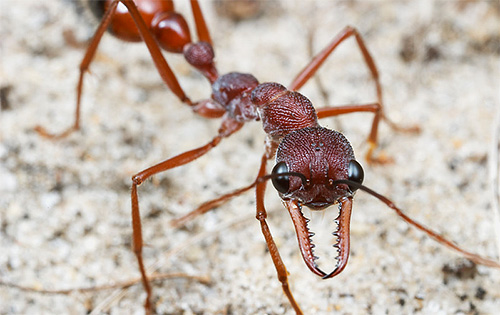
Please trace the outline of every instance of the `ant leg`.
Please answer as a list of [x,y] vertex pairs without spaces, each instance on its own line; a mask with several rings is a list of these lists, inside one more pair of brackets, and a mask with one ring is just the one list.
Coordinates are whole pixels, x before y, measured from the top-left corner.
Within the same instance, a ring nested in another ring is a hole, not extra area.
[[[202,204],[196,209],[192,211],[181,217],[171,221],[171,225],[174,227],[178,227],[185,224],[188,221],[194,218],[218,207],[233,198],[240,195],[254,187],[259,183],[266,179],[259,174],[256,179],[249,185],[231,192],[223,195],[212,200],[207,201]],[[266,142],[266,150],[263,159],[267,160],[271,159],[275,155],[277,148],[277,144],[269,142]]]
[[[330,100],[330,92],[326,88],[320,76],[317,75],[312,77],[322,99],[322,104],[327,104],[331,103]],[[312,60],[314,56],[314,49],[313,44],[314,36],[314,32],[312,28],[308,28],[307,44],[308,58]],[[335,122],[336,129],[340,131],[343,130],[342,123],[341,119],[336,119]]]
[[316,73],[319,68],[335,49],[341,43],[350,37],[354,35],[361,51],[364,59],[368,67],[375,82],[378,100],[381,104],[382,94],[382,89],[379,80],[379,76],[377,68],[361,37],[356,29],[350,26],[347,26],[333,39],[331,43],[313,58],[310,62],[294,79],[288,88],[291,90],[298,90]]
[[356,104],[346,105],[334,107],[326,107],[317,109],[317,115],[319,119],[324,118],[345,114],[351,113],[362,112],[371,112],[375,114],[381,110],[381,105],[378,103],[370,103],[368,104]]
[[[321,108],[317,110],[317,114],[318,118],[323,118],[345,114],[351,113],[362,112],[369,112],[374,113],[376,119],[381,116],[378,115],[382,109],[381,105],[378,103],[371,103],[369,104],[356,104],[346,105],[335,107],[329,107]],[[369,146],[368,150],[366,154],[366,160],[370,163],[384,164],[394,162],[391,158],[381,155],[374,158],[373,153],[376,147],[376,142],[367,141],[369,142]],[[372,128],[369,137],[369,139],[373,136],[376,140],[376,135],[377,129]],[[374,136],[371,133],[375,132]]]
[[80,128],[80,118],[81,98],[83,86],[83,80],[85,72],[87,71],[96,51],[101,39],[109,24],[118,4],[118,1],[114,1],[109,7],[104,15],[100,24],[95,33],[83,59],[79,67],[80,71],[77,87],[77,95],[74,124],[63,132],[56,134],[49,133],[43,126],[35,126],[35,131],[44,137],[54,139],[59,139],[67,136]]
[[222,139],[229,136],[241,128],[243,124],[227,117],[223,121],[217,136],[207,144],[203,146],[183,153],[166,160],[160,163],[140,172],[132,177],[131,197],[133,240],[133,251],[137,258],[143,285],[147,295],[145,302],[145,307],[148,314],[152,311],[151,299],[152,295],[152,290],[149,279],[146,273],[142,253],[143,244],[142,233],[142,227],[139,208],[139,202],[138,198],[137,187],[150,177],[154,175],[185,164],[189,163],[205,154],[220,143]]
[[[268,248],[270,254],[276,269],[279,281],[281,282],[282,288],[290,303],[298,315],[302,315],[303,313],[294,298],[290,289],[288,281],[288,273],[279,253],[276,243],[274,241],[266,221],[267,215],[264,204],[264,195],[266,186],[266,182],[261,182],[257,184],[256,191],[256,198],[257,210],[256,217],[260,223],[262,232],[265,238]],[[266,172],[266,163],[268,159],[265,153],[262,158],[258,178],[264,176]]]
[[77,88],[77,101],[75,113],[75,121],[72,127],[59,134],[51,134],[45,128],[37,125],[35,129],[39,134],[45,137],[55,139],[63,138],[80,128],[80,109],[84,74],[87,72],[95,54],[101,39],[115,13],[118,3],[121,2],[126,6],[134,21],[152,57],[154,63],[162,79],[177,97],[183,102],[191,106],[195,105],[191,101],[185,94],[180,85],[175,75],[172,71],[162,54],[157,42],[153,37],[140,14],[136,6],[132,0],[114,0],[110,5],[108,9],[105,13],[99,26],[92,40],[80,65],[80,73]]
[[198,39],[199,41],[203,41],[209,43],[212,47],[213,45],[212,40],[207,27],[204,17],[197,0],[191,0],[191,5],[194,18]]
[[[118,282],[114,280],[112,284],[106,284],[94,286],[82,287],[78,287],[66,289],[44,289],[39,287],[39,285],[32,287],[21,285],[0,280],[0,286],[4,286],[17,289],[21,291],[45,294],[55,294],[68,295],[75,292],[78,293],[93,292],[114,289],[125,289],[135,285],[141,281],[140,277],[135,279],[122,281]],[[206,285],[210,284],[210,279],[206,276],[191,275],[184,273],[170,273],[168,274],[155,274],[150,277],[151,281],[170,279],[182,278],[199,282]]]
[[371,131],[368,138],[368,142],[370,143],[370,147],[375,148],[377,144],[377,136],[378,126],[380,119],[384,119],[392,128],[401,131],[416,132],[420,131],[418,127],[403,128],[390,121],[383,113],[383,105],[382,90],[380,82],[378,70],[373,59],[366,46],[363,39],[357,30],[351,26],[347,26],[334,38],[330,44],[314,57],[311,61],[295,78],[292,82],[289,87],[290,90],[298,90],[314,75],[327,58],[335,49],[338,45],[350,37],[354,36],[367,66],[375,83],[377,98],[377,100],[380,105],[380,110],[376,112],[372,124]]
[[[185,224],[186,222],[215,208],[225,203],[231,199],[249,190],[254,187],[259,183],[265,180],[265,175],[263,178],[260,173],[257,177],[254,182],[247,186],[221,196],[203,203],[198,208],[179,218],[171,221],[171,225],[174,227],[178,227]],[[277,149],[277,144],[269,142],[266,142],[266,150],[263,159],[268,160],[272,158],[275,154]]]
[[160,48],[140,14],[135,3],[131,0],[115,0],[113,3],[120,1],[126,6],[134,21],[151,55],[157,69],[162,79],[177,97],[184,103],[189,105],[193,105],[189,98],[185,94],[180,85],[175,75],[172,71],[162,54]]
[[194,18],[198,40],[198,42],[189,44],[184,47],[183,52],[186,61],[202,73],[209,81],[213,85],[219,76],[217,69],[216,69],[214,60],[215,54],[214,54],[212,41],[202,12],[198,0],[191,0],[190,2]]
[[177,228],[184,225],[188,221],[193,219],[196,217],[216,208],[224,204],[233,198],[242,194],[247,191],[256,186],[257,180],[247,186],[221,196],[203,203],[199,207],[183,216],[178,218],[171,221],[171,227]]

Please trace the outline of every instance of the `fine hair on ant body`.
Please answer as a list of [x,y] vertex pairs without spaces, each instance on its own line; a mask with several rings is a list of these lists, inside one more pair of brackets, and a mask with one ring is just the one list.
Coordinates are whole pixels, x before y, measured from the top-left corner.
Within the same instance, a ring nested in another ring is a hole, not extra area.
[[[148,48],[161,78],[179,100],[192,108],[195,113],[207,118],[223,118],[218,134],[207,144],[168,159],[139,172],[132,177],[131,193],[133,238],[133,250],[137,258],[144,288],[146,292],[145,309],[148,314],[154,311],[152,286],[145,268],[142,252],[143,246],[141,218],[139,208],[138,187],[151,176],[191,162],[209,152],[224,139],[241,129],[246,122],[260,120],[267,137],[258,173],[254,182],[247,186],[202,204],[199,208],[174,221],[174,226],[179,226],[195,216],[202,214],[251,189],[256,189],[256,215],[284,292],[296,313],[303,314],[293,295],[288,282],[288,273],[271,234],[264,205],[264,194],[267,180],[271,180],[290,214],[294,225],[301,254],[308,268],[315,274],[324,279],[331,278],[342,272],[348,263],[350,244],[349,239],[350,219],[354,194],[358,190],[364,191],[383,202],[404,220],[442,244],[455,250],[473,262],[500,269],[499,263],[464,250],[435,232],[405,215],[392,201],[363,185],[364,172],[345,136],[338,132],[320,126],[317,119],[357,112],[368,112],[374,115],[368,139],[369,146],[366,156],[368,163],[385,163],[389,160],[375,156],[379,123],[382,119],[397,129],[386,117],[383,111],[382,91],[377,68],[361,36],[355,28],[349,26],[344,28],[295,78],[287,87],[275,82],[260,83],[252,74],[233,72],[220,75],[215,65],[212,41],[198,2],[190,0],[198,42],[193,41],[187,24],[182,15],[175,12],[173,1],[150,1],[114,0],[94,3],[96,12],[102,13],[102,21],[95,34],[80,66],[75,119],[73,126],[59,134],[51,134],[41,127],[37,127],[38,133],[49,138],[62,138],[80,128],[80,103],[83,87],[83,77],[91,63],[103,34],[108,29],[119,38],[129,41],[143,40]],[[316,109],[305,96],[297,92],[314,74],[339,44],[353,36],[375,84],[377,99],[374,103],[349,105]],[[334,204],[339,204],[339,215],[336,220],[337,226],[333,233],[337,240],[335,247],[338,252],[337,263],[334,269],[324,271],[317,266],[311,239],[313,234],[301,210],[304,205],[313,210],[322,211]],[[200,101],[192,101],[185,93],[161,52],[161,48],[171,53],[183,54],[187,62],[201,73],[211,83],[212,92],[211,97]],[[276,156],[276,164],[269,175],[267,171],[267,162]]]

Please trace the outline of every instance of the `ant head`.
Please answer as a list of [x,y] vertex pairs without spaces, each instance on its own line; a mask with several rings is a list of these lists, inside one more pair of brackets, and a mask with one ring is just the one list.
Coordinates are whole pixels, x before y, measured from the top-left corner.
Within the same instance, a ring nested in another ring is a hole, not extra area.
[[277,163],[272,172],[273,175],[283,174],[283,176],[277,176],[272,179],[273,184],[280,194],[281,198],[285,200],[297,200],[302,204],[314,210],[320,210],[338,202],[339,198],[352,196],[356,188],[345,184],[336,183],[337,180],[348,180],[362,184],[364,175],[362,167],[355,159],[352,147],[346,138],[341,133],[321,127],[309,127],[292,132],[284,137],[278,148],[277,155]]

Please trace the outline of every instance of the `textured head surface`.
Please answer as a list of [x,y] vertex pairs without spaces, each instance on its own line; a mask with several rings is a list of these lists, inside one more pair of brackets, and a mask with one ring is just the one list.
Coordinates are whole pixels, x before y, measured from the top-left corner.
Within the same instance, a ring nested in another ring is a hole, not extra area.
[[286,199],[291,198],[297,198],[304,204],[309,207],[315,209],[320,209],[330,205],[336,202],[338,198],[349,194],[348,188],[341,185],[337,188],[332,187],[331,182],[340,179],[348,179],[348,174],[349,162],[354,159],[354,152],[349,142],[341,133],[321,127],[312,127],[298,130],[286,135],[278,148],[276,162],[286,162],[289,172],[298,172],[304,175],[308,180],[308,184],[305,188],[299,177],[290,176],[290,187],[289,192],[281,196]]

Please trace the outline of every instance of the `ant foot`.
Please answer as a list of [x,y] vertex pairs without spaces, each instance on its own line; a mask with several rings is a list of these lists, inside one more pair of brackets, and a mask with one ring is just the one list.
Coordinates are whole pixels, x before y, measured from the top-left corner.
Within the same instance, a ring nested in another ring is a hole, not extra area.
[[374,156],[374,151],[376,147],[376,144],[370,142],[369,145],[370,146],[367,153],[365,157],[369,165],[370,164],[377,164],[381,165],[384,164],[389,164],[394,163],[394,159],[383,152],[381,152],[376,156]]
[[401,132],[415,134],[419,134],[421,131],[421,129],[419,125],[405,126],[401,126],[394,124],[390,126],[396,131],[399,132]]
[[419,125],[414,125],[410,126],[400,125],[392,121],[384,115],[383,117],[382,117],[385,121],[394,131],[399,132],[415,134],[419,134],[421,131],[421,129]]
[[41,136],[48,139],[55,139],[53,140],[61,139],[66,137],[75,131],[79,129],[78,128],[74,126],[60,133],[54,134],[47,131],[47,129],[39,125],[38,125],[34,127],[34,130]]

